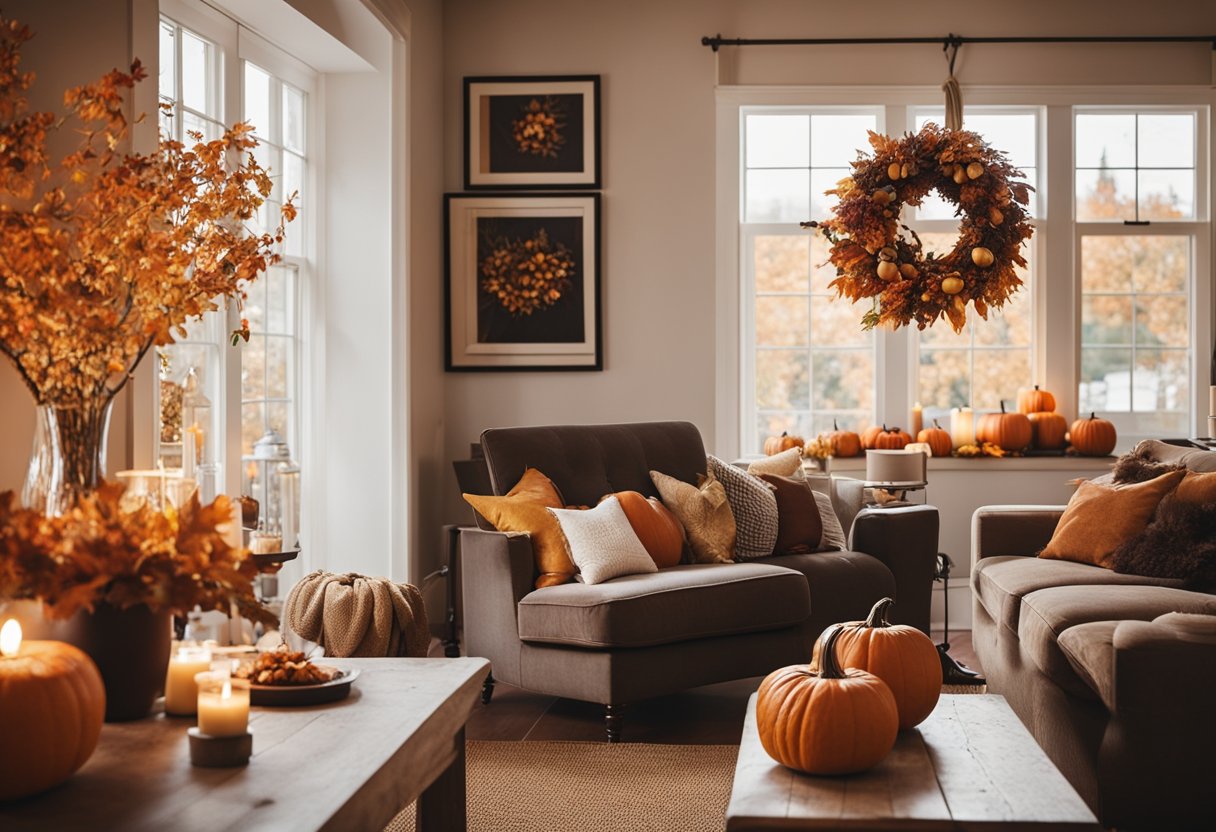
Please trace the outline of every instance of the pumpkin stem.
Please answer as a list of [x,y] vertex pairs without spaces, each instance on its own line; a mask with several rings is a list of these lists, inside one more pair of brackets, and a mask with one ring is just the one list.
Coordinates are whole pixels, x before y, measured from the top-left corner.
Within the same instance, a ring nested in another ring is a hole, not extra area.
[[894,604],[894,600],[889,597],[885,597],[874,604],[863,626],[867,628],[883,628],[891,626],[888,616],[888,612]]
[[833,430],[835,431],[839,431],[838,423],[836,419],[834,417],[833,424]]
[[819,665],[819,679],[839,679],[844,678],[844,674],[839,664],[835,649],[836,642],[844,627],[840,624],[832,624],[824,630],[820,638],[821,642],[821,649]]
[[1091,412],[1090,420],[1092,420],[1096,419],[1096,412]]
[[937,419],[936,418],[932,420],[933,425],[935,429],[941,429],[941,428]]
[[1000,409],[1002,414],[1003,414],[1007,413],[1004,400],[1000,400]]

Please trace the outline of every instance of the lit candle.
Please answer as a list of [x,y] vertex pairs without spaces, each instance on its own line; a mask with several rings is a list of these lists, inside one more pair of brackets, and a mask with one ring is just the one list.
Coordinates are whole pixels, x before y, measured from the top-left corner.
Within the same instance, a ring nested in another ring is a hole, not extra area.
[[920,403],[916,402],[912,409],[910,434],[914,440],[918,439],[920,431],[923,429],[923,410]]
[[197,675],[210,669],[211,663],[211,652],[204,647],[180,647],[171,658],[168,667],[165,689],[165,713],[179,715],[192,715],[197,712],[198,700],[198,688],[195,680]]
[[955,450],[964,445],[975,444],[974,413],[970,407],[951,409],[951,436]]
[[200,673],[196,678],[198,686],[198,729],[202,734],[214,737],[240,736],[247,732],[250,703],[249,681],[214,673]]

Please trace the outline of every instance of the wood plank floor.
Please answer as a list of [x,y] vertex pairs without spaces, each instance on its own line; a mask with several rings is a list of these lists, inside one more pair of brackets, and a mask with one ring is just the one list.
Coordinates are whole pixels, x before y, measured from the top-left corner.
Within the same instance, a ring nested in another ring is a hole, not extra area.
[[[761,676],[707,686],[630,705],[624,712],[624,741],[671,744],[738,744],[741,739],[743,719],[749,697],[759,687]],[[604,740],[603,707],[598,705],[534,693],[498,683],[490,705],[477,704],[466,729],[466,739],[504,741],[600,741]],[[970,631],[951,632],[951,655],[973,669],[981,669],[973,652]],[[933,633],[935,643],[941,639],[941,633]]]

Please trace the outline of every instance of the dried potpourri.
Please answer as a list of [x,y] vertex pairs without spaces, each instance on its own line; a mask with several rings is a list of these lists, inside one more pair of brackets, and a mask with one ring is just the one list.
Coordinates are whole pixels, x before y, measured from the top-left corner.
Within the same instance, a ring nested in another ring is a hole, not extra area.
[[557,303],[571,284],[575,271],[573,255],[563,243],[551,241],[547,232],[541,228],[534,236],[526,240],[497,237],[489,241],[490,252],[480,262],[481,290],[492,297],[514,316],[526,316]]

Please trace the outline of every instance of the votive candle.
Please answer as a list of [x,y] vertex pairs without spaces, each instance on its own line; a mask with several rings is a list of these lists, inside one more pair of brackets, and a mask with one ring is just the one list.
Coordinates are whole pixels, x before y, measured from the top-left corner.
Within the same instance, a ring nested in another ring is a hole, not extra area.
[[975,443],[974,413],[971,407],[963,407],[951,409],[951,435],[953,443],[955,449]]
[[250,703],[250,690],[248,680],[230,677],[214,673],[199,673],[196,678],[198,686],[198,729],[202,734],[215,737],[241,736],[247,732]]
[[206,647],[185,646],[179,648],[171,657],[168,667],[165,688],[165,712],[174,715],[192,715],[197,712],[198,698],[198,688],[195,680],[197,675],[209,670],[211,665],[211,653]]

